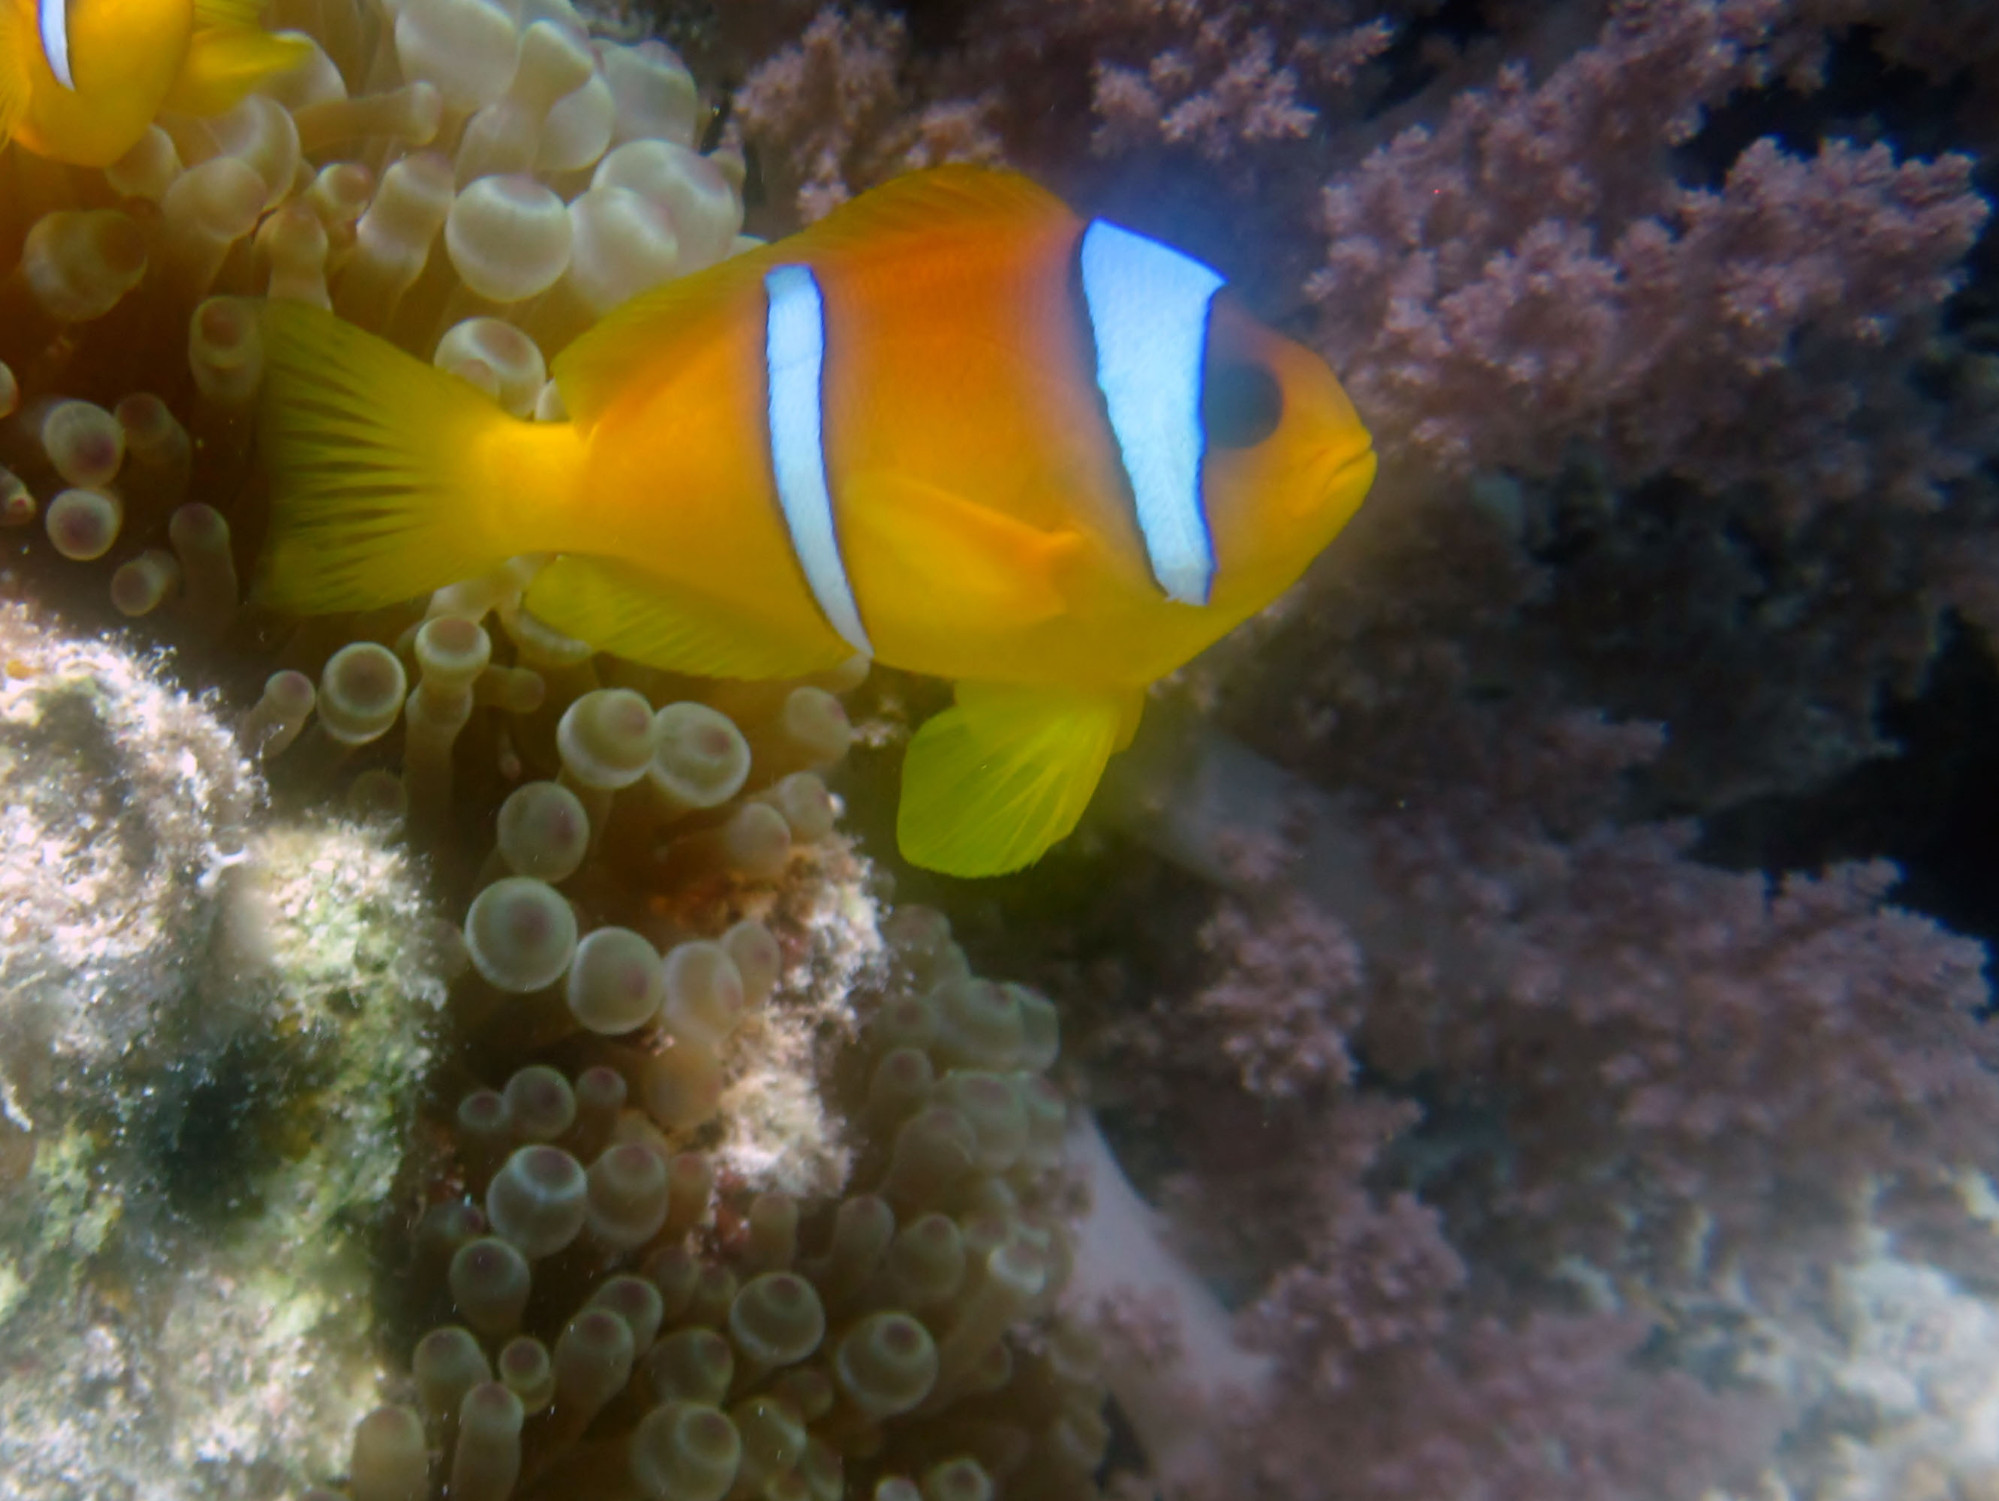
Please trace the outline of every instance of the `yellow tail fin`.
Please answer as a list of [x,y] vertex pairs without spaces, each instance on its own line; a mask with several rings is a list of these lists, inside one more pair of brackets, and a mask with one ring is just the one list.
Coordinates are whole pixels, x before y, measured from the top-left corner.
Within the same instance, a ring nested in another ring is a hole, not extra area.
[[582,444],[571,425],[520,423],[474,387],[319,309],[300,303],[273,302],[264,311],[266,373],[259,437],[271,484],[271,527],[260,569],[258,596],[276,608],[306,614],[366,609],[406,599],[478,574],[519,553],[556,549],[556,531],[581,475]]

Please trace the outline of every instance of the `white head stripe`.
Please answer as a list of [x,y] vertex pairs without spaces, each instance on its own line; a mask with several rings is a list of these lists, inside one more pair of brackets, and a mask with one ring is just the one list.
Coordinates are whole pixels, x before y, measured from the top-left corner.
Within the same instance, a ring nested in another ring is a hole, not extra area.
[[801,264],[774,267],[763,279],[767,296],[766,349],[769,441],[776,486],[794,550],[814,597],[829,624],[857,651],[872,656],[872,646],[863,627],[839,549],[824,455],[822,387],[826,346],[823,298],[811,269]]
[[1136,506],[1137,520],[1155,580],[1172,600],[1199,605],[1207,603],[1215,569],[1212,541],[1202,507],[1201,468],[1205,444],[1200,411],[1208,306],[1224,280],[1209,268],[1170,247],[1102,221],[1092,221],[1081,238],[1080,263],[1083,292],[1096,349],[1097,379]]
[[64,88],[73,92],[76,87],[71,69],[67,20],[67,0],[38,0],[38,20],[41,44],[47,62],[58,83]]

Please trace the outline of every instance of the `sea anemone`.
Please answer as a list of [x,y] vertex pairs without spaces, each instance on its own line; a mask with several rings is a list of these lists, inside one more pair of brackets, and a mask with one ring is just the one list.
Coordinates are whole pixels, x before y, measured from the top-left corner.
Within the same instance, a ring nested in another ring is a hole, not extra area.
[[[308,62],[213,120],[165,116],[126,157],[99,173],[0,152],[0,260],[19,268],[0,294],[0,512],[37,591],[72,612],[178,648],[177,665],[236,701],[224,759],[272,805],[245,826],[333,831],[430,875],[451,920],[420,924],[443,1016],[411,1037],[398,1086],[369,1117],[394,1138],[388,1173],[340,1201],[361,1216],[379,1275],[351,1330],[392,1357],[343,1451],[265,1439],[166,1474],[166,1494],[250,1494],[332,1485],[352,1498],[965,1496],[1086,1496],[1107,1441],[1088,1340],[1052,1313],[1068,1261],[1057,1161],[1063,1126],[1052,1007],[1032,993],[976,979],[935,914],[886,911],[881,881],[838,831],[839,801],[826,784],[854,737],[841,697],[862,681],[861,663],[808,681],[730,686],[677,677],[600,653],[539,623],[521,603],[536,557],[370,614],[289,620],[245,598],[266,516],[255,434],[264,299],[309,301],[437,363],[521,418],[561,416],[548,362],[617,302],[741,249],[743,165],[686,68],[663,44],[597,38],[567,0],[281,3],[269,20],[310,40]],[[32,1496],[88,1492],[110,1473],[72,1452]],[[272,1075],[305,1094],[282,1056]],[[376,1013],[359,980],[347,1002]]]

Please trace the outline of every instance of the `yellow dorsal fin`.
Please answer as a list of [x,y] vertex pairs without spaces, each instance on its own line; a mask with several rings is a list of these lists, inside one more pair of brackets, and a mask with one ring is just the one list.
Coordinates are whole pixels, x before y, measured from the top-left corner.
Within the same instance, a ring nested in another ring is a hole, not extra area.
[[1096,787],[1111,753],[1127,741],[1143,702],[1142,690],[1079,690],[961,682],[954,707],[926,721],[912,741],[905,759],[897,824],[898,843],[905,858],[922,867],[964,877],[996,875],[1026,867],[1075,827]]
[[276,37],[258,30],[212,27],[195,31],[190,41],[188,55],[162,107],[197,116],[214,116],[231,108],[264,79],[299,65],[310,53],[310,44],[303,39]]
[[674,280],[630,300],[602,319],[555,358],[550,368],[568,415],[586,427],[594,422],[653,367],[666,368],[684,358],[684,350],[702,342],[736,315],[737,295],[761,278],[767,268],[778,261],[773,245],[743,253],[698,273]]
[[955,232],[977,233],[999,222],[1024,222],[1069,212],[1059,199],[1015,172],[951,164],[912,173],[856,198],[801,232],[642,294],[611,313],[554,360],[553,372],[570,416],[586,423],[596,420],[648,367],[679,363],[685,340],[697,340],[738,312],[736,297],[774,265],[816,261],[864,250],[892,251],[917,238],[939,240]]
[[701,676],[753,679],[799,676],[836,666],[853,654],[845,642],[797,642],[774,632],[768,624],[689,593],[683,586],[653,578],[631,565],[602,556],[560,556],[536,575],[524,603],[534,615],[560,631],[605,651],[659,668]]

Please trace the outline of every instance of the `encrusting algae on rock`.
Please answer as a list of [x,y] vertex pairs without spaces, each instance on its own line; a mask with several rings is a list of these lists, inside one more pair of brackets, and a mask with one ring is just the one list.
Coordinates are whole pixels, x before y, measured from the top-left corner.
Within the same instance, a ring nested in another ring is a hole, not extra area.
[[408,856],[367,827],[267,822],[257,779],[212,710],[157,682],[148,665],[109,643],[68,640],[13,605],[0,612],[0,1113],[0,1470],[18,1501],[125,1494],[262,1498],[342,1460],[346,1431],[371,1402],[376,1360],[369,1243],[402,1164],[445,993],[446,948]]
[[[884,884],[842,834],[828,782],[854,738],[842,701],[867,675],[857,660],[799,679],[740,685],[680,676],[591,649],[524,607],[535,558],[368,612],[295,621],[243,599],[267,518],[252,415],[263,377],[262,297],[306,302],[460,376],[517,416],[560,417],[547,364],[617,302],[741,249],[741,157],[697,148],[708,114],[690,75],[663,45],[597,42],[565,0],[280,4],[264,19],[279,34],[309,37],[311,60],[212,120],[170,115],[102,173],[0,154],[0,371],[0,507],[22,574],[71,613],[176,649],[176,671],[216,682],[239,706],[234,720],[152,687],[202,726],[160,802],[203,801],[200,851],[154,894],[168,957],[59,1014],[104,1021],[140,996],[167,1009],[99,1068],[51,1071],[62,1044],[38,1009],[5,1014],[0,1243],[12,1271],[0,1294],[0,1464],[22,1497],[159,1496],[535,1497],[1086,1498],[1108,1441],[1090,1339],[1054,1311],[1069,1259],[1053,1008],[1032,993],[975,979],[940,915],[886,906]],[[151,785],[96,759],[40,808],[51,840],[109,856],[125,844],[88,837],[98,798]],[[30,652],[5,702],[37,703]],[[81,1351],[52,1383],[34,1351]],[[30,903],[7,918],[23,933],[48,916]]]

